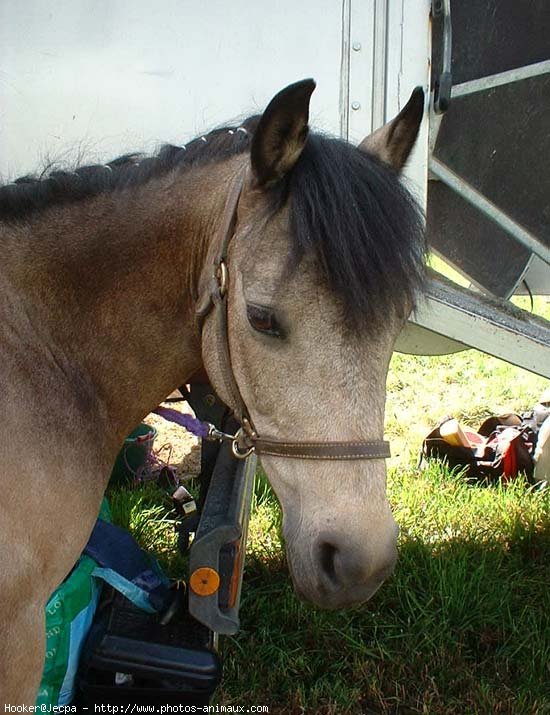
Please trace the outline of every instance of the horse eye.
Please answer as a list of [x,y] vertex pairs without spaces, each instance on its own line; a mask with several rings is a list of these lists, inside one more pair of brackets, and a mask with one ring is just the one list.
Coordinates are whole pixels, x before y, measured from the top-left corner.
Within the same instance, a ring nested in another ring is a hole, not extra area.
[[250,324],[253,329],[261,333],[280,338],[284,337],[283,331],[279,325],[273,312],[269,309],[264,307],[251,304],[247,304],[247,317]]

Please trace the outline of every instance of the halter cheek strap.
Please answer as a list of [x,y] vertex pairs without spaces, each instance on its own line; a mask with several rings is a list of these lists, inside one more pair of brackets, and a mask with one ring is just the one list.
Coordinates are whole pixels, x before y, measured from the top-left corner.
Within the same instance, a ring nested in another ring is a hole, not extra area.
[[219,232],[215,239],[219,248],[214,260],[212,274],[204,294],[198,304],[196,313],[202,324],[210,313],[214,313],[216,341],[216,354],[224,386],[232,401],[236,417],[243,427],[243,430],[253,438],[257,437],[243,399],[233,373],[229,342],[228,323],[228,301],[229,273],[227,265],[227,255],[230,242],[235,232],[238,205],[245,179],[245,173],[241,172],[234,180],[227,197]]
[[235,234],[237,219],[237,210],[245,179],[245,172],[240,172],[233,182],[228,193],[218,234],[215,239],[219,248],[214,260],[212,274],[198,302],[196,312],[201,325],[209,314],[214,313],[217,357],[223,382],[235,408],[235,415],[243,427],[234,435],[228,435],[213,429],[213,436],[220,439],[229,439],[232,443],[233,454],[239,458],[245,458],[253,452],[280,457],[317,460],[343,460],[384,459],[390,457],[389,442],[380,440],[368,441],[299,442],[262,438],[257,434],[247,408],[240,391],[233,370],[230,350],[228,326],[228,306],[229,272],[227,262],[227,256],[230,243]]

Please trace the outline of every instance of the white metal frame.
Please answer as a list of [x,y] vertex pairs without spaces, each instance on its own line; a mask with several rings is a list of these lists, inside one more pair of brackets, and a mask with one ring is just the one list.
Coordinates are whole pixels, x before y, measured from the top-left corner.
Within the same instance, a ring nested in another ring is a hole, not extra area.
[[462,96],[469,95],[479,91],[483,91],[507,84],[550,73],[550,60],[546,60],[541,62],[502,72],[469,81],[456,85],[452,89],[452,97],[455,98]]
[[[341,135],[355,144],[394,117],[407,102],[414,88],[420,84],[428,95],[430,64],[430,0],[343,0],[343,39],[341,109]],[[426,114],[413,153],[404,172],[405,181],[422,205],[426,204],[428,164],[428,118]]]
[[[509,296],[513,295],[524,280],[533,264],[533,258],[536,256],[550,266],[550,249],[523,226],[515,221],[504,211],[494,204],[442,162],[434,157],[433,153],[440,127],[442,117],[431,111],[430,116],[429,163],[430,178],[440,180],[461,197],[530,251],[531,255],[523,272],[509,292]],[[458,98],[530,78],[550,73],[550,60],[548,60],[507,71],[490,75],[453,86],[452,91],[452,98]]]

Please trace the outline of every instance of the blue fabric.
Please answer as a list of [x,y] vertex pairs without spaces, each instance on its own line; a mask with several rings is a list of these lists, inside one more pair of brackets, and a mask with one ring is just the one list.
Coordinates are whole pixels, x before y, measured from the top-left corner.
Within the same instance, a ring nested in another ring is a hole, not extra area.
[[98,567],[92,572],[92,577],[100,579],[109,584],[138,607],[149,613],[154,613],[157,609],[151,604],[148,593],[144,591],[134,583],[128,580],[112,569]]
[[102,567],[113,569],[130,581],[141,572],[150,568],[150,560],[137,544],[129,532],[108,522],[98,519],[96,523],[84,552],[92,558]]
[[130,600],[137,606],[149,612],[162,611],[169,603],[169,582],[154,559],[142,551],[130,533],[108,522],[98,519],[84,552],[99,564],[93,575],[106,581]]

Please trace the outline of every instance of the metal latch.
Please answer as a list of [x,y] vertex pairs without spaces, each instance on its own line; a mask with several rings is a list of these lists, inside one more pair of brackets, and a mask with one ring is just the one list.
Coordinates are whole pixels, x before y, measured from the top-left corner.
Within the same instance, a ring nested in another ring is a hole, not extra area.
[[442,17],[443,23],[443,29],[442,36],[443,40],[442,53],[442,69],[440,74],[434,84],[434,113],[441,114],[447,111],[450,105],[452,90],[452,74],[451,70],[452,54],[452,29],[450,0],[433,0],[432,5],[432,14],[434,18]]

